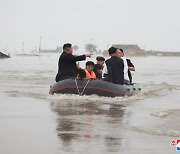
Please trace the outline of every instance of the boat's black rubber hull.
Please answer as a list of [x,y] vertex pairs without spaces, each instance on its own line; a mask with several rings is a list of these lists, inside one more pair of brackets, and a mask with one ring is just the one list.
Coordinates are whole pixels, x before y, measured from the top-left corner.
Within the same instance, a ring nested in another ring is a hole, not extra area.
[[[52,86],[51,85],[50,92],[48,93],[53,94],[55,93],[60,94],[79,94],[90,95],[94,95],[110,97],[123,96],[127,95],[130,96],[134,93],[138,92],[141,89],[133,85],[119,85],[108,82],[107,82],[100,80],[90,80],[89,83],[87,79],[76,79],[78,80],[72,79],[67,79],[57,83]],[[87,87],[86,85],[87,83]]]

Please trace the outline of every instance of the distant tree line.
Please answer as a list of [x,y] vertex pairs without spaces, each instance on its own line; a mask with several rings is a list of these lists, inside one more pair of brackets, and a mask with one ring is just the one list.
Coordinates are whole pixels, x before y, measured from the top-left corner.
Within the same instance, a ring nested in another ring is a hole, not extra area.
[[97,52],[97,45],[90,43],[85,45],[85,50],[90,53]]
[[[98,52],[97,49],[97,45],[90,43],[89,43],[85,45],[85,51],[93,54],[94,52],[97,53]],[[76,52],[79,48],[77,45],[73,45],[75,46],[72,46],[73,50]],[[62,52],[63,50],[63,48],[59,46],[56,48],[56,51]]]

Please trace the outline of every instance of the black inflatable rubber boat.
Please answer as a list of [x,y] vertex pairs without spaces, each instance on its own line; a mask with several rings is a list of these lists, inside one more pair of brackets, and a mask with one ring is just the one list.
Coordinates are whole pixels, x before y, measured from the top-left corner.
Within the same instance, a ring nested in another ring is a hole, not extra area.
[[135,84],[133,85],[121,85],[115,84],[101,80],[95,79],[97,80],[91,79],[77,79],[73,78],[75,79],[68,79],[60,81],[51,86],[50,89],[49,93],[52,94],[56,93],[57,94],[70,94],[89,95],[95,95],[93,94],[100,96],[112,97],[121,96],[126,96],[124,95],[130,96],[135,93],[139,92],[141,89],[136,86]]

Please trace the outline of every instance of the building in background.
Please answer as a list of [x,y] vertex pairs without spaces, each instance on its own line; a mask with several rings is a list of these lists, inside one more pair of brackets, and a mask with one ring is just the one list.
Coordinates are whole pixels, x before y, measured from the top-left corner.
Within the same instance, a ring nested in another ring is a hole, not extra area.
[[[139,47],[138,45],[128,44],[113,44],[112,46],[116,48],[118,48],[123,49],[126,56],[147,56],[147,52]],[[109,56],[108,53],[107,49],[106,51],[103,52],[103,56]]]

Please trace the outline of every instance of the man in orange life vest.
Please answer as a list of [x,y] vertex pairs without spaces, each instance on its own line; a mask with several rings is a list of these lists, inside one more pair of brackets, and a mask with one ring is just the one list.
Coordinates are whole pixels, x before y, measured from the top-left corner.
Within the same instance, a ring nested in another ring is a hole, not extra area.
[[87,80],[88,79],[96,79],[96,75],[93,70],[94,68],[94,62],[90,61],[87,61],[86,64],[86,66],[84,70],[85,70]]

